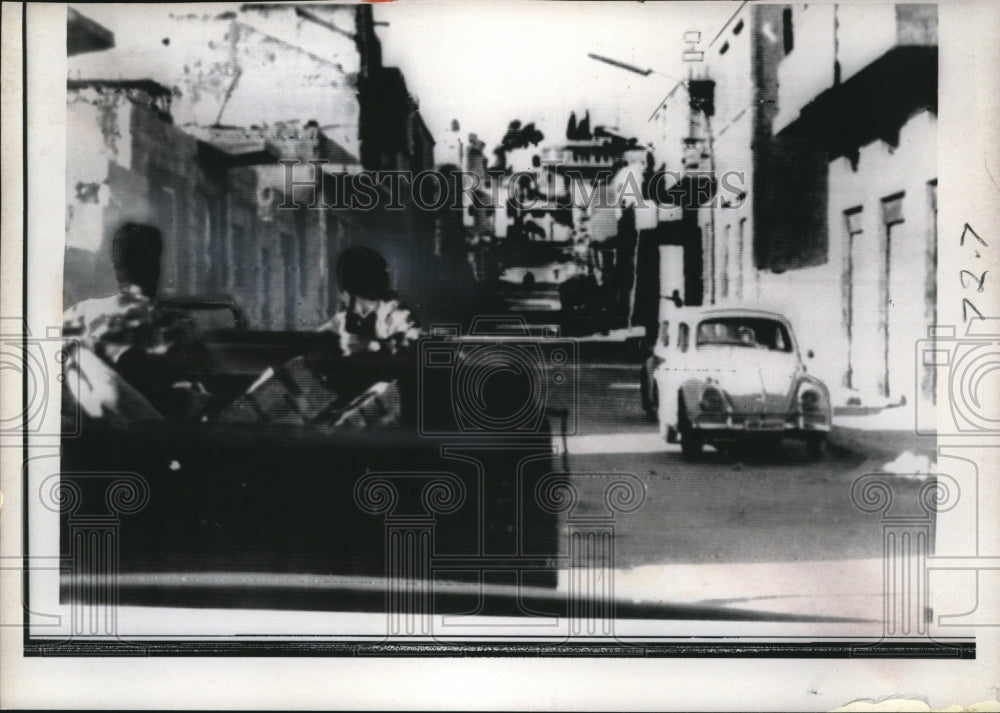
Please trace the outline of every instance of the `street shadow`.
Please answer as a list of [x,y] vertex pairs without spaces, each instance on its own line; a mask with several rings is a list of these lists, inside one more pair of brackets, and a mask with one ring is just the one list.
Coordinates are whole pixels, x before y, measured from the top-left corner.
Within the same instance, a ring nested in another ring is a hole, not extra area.
[[[706,445],[702,453],[689,462],[733,466],[773,466],[798,465],[820,463],[833,457],[839,460],[845,458],[850,459],[851,454],[840,452],[835,454],[826,452],[818,459],[811,455],[805,443],[795,440],[783,440],[777,443],[759,442],[750,441],[713,445]],[[667,454],[678,459],[683,459],[680,453]]]

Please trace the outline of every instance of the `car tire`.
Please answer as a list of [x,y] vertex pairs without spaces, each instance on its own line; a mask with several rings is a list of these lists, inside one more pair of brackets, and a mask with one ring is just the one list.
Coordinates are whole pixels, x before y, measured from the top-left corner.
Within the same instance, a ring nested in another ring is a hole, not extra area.
[[650,388],[650,379],[644,364],[640,370],[640,374],[639,378],[640,384],[640,398],[643,411],[648,415],[652,415],[653,411],[651,400],[649,396]]
[[682,457],[686,460],[694,460],[700,457],[702,453],[703,443],[701,436],[692,430],[689,429],[681,433],[681,447]]
[[654,420],[658,420],[658,387],[655,381],[651,379],[643,368],[641,379],[641,392],[642,408],[650,419]]
[[810,461],[818,461],[823,459],[825,452],[826,437],[823,434],[818,436],[811,436],[806,439],[806,443],[808,455]]
[[681,440],[681,449],[682,457],[686,460],[694,460],[701,456],[703,446],[703,437],[692,428],[686,414],[686,409],[682,394],[678,400],[678,429]]

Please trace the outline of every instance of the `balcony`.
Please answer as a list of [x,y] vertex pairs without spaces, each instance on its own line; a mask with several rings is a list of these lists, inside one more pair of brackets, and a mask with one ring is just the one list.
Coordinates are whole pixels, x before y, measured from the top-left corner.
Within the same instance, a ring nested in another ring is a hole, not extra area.
[[[795,49],[783,59],[779,68],[779,110],[773,125],[773,133],[790,136],[836,134],[834,144],[859,140],[866,142],[888,132],[887,140],[894,144],[892,125],[922,107],[937,112],[937,5],[901,5],[859,4],[851,5],[795,7],[790,17],[795,36]],[[826,117],[822,112],[834,112]]]
[[[838,6],[840,49],[836,56],[840,77],[801,108],[797,117],[780,127],[776,121],[775,132],[784,137],[811,137],[821,139],[830,151],[831,158],[846,156],[853,159],[859,147],[880,139],[892,145],[898,145],[899,130],[914,113],[925,109],[937,113],[938,53],[936,39],[936,5],[865,6],[854,7]],[[862,16],[867,19],[864,32],[859,28]],[[870,16],[888,14],[885,18],[872,20]]]
[[837,15],[840,48],[837,58],[840,64],[840,80],[846,82],[895,48],[914,47],[937,47],[937,6],[912,4],[890,5],[858,5],[839,5]]

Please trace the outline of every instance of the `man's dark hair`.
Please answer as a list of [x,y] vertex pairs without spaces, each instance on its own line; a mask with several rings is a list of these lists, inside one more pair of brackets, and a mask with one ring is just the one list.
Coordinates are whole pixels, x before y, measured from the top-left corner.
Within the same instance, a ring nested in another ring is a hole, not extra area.
[[155,297],[160,275],[160,262],[163,246],[163,240],[160,231],[152,225],[129,222],[122,225],[113,235],[112,258],[118,282],[122,285],[133,284],[139,287],[145,296],[151,298]]
[[387,262],[379,253],[365,246],[358,245],[347,249],[339,256],[336,273],[340,289],[354,296],[371,299],[383,299],[391,296],[390,279]]

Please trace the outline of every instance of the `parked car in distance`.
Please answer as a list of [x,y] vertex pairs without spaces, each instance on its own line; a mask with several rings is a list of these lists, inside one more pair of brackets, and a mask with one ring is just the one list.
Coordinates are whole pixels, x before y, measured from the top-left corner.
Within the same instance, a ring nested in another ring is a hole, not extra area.
[[506,285],[522,287],[528,290],[546,285],[555,286],[578,274],[580,270],[570,244],[536,240],[509,243],[505,248],[501,257],[502,269],[498,280]]
[[507,267],[501,274],[499,279],[503,282],[530,288],[536,285],[546,284],[557,285],[578,274],[579,268],[576,262],[568,261],[553,261],[537,265],[522,265]]
[[705,443],[716,445],[746,440],[776,443],[785,437],[804,440],[813,459],[821,457],[833,414],[828,390],[821,380],[808,374],[789,320],[775,312],[742,308],[688,307],[673,309],[661,323],[654,354],[643,368],[653,370],[643,393],[644,404],[656,409],[661,434],[672,444],[679,437],[684,458],[697,457]]

